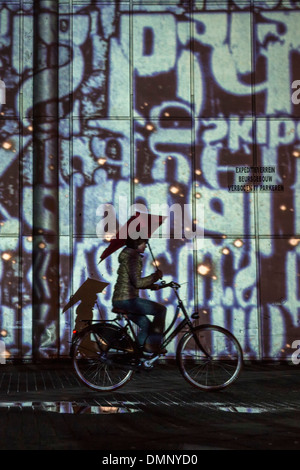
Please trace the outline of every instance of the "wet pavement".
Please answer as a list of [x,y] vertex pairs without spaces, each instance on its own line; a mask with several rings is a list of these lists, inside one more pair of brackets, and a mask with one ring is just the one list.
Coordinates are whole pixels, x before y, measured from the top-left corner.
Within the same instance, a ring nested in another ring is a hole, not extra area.
[[68,361],[54,363],[11,365],[0,365],[0,450],[90,450],[135,452],[139,450],[193,452],[204,450],[277,450],[281,449],[300,450],[300,366],[274,363],[246,365],[239,379],[231,387],[219,392],[203,392],[189,385],[182,377],[175,364],[159,364],[152,370],[135,374],[132,380],[116,392],[96,392],[89,389],[79,381]]

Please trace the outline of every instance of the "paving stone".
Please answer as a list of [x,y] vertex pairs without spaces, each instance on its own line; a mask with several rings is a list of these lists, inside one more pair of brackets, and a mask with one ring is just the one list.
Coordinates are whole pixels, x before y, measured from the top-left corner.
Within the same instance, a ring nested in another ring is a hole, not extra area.
[[70,363],[55,362],[42,364],[0,365],[0,450],[99,450],[103,452],[123,450],[127,452],[148,451],[184,451],[193,452],[212,449],[252,450],[257,449],[300,449],[300,375],[297,366],[285,364],[254,364],[246,366],[240,378],[230,387],[220,392],[211,393],[200,391],[187,383],[180,374],[174,364],[159,365],[150,372],[138,374],[125,387],[113,393],[92,391],[80,383]]

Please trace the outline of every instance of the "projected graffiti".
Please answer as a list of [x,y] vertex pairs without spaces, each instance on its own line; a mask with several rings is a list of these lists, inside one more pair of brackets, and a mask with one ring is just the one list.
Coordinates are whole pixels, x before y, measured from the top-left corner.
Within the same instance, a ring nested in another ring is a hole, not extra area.
[[[76,316],[76,305],[62,315],[62,308],[87,277],[104,280],[110,284],[98,297],[93,316],[110,316],[112,290],[118,264],[116,254],[98,265],[99,258],[108,243],[96,236],[97,208],[102,204],[113,204],[119,214],[126,209],[118,206],[121,197],[128,197],[128,204],[190,204],[190,218],[196,226],[200,223],[197,202],[204,206],[204,243],[194,246],[185,239],[159,239],[153,241],[152,248],[165,277],[182,283],[182,296],[192,311],[198,307],[202,312],[201,321],[226,325],[240,340],[246,357],[290,357],[292,342],[299,337],[300,280],[299,262],[300,220],[299,214],[300,110],[298,97],[300,42],[298,1],[274,1],[196,2],[179,0],[175,6],[161,1],[124,3],[112,1],[108,3],[84,1],[72,5],[62,4],[57,11],[56,2],[44,2],[38,11],[33,2],[14,4],[2,2],[0,9],[0,38],[1,80],[5,81],[6,102],[0,105],[1,141],[0,151],[1,329],[6,331],[5,350],[8,357],[27,357],[34,353],[46,357],[68,354],[68,343]],[[176,300],[165,290],[148,294],[151,298],[166,304],[171,318]],[[151,257],[147,254],[146,273],[153,269]],[[47,33],[45,23],[56,25]]]

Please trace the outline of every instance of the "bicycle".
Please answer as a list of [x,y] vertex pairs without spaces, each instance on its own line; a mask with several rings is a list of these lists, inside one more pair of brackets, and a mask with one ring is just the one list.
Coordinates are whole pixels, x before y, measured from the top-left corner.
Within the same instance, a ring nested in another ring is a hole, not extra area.
[[[155,362],[161,357],[161,353],[152,353],[148,355],[139,348],[134,326],[127,316],[128,312],[115,308],[111,311],[116,314],[115,319],[99,321],[84,320],[88,325],[79,332],[74,332],[70,353],[75,371],[81,381],[91,389],[99,391],[110,391],[118,389],[126,384],[137,370],[148,370],[153,368]],[[243,361],[243,354],[240,344],[232,333],[220,326],[207,324],[195,325],[192,320],[197,320],[199,316],[198,312],[194,312],[190,318],[178,293],[181,284],[172,281],[168,283],[161,281],[160,288],[171,287],[175,293],[178,302],[172,322],[163,334],[161,349],[165,348],[177,335],[182,334],[176,349],[176,362],[183,377],[192,385],[202,390],[211,391],[224,389],[237,380],[242,369]],[[183,314],[183,318],[176,327],[175,324],[179,317],[180,310]]]

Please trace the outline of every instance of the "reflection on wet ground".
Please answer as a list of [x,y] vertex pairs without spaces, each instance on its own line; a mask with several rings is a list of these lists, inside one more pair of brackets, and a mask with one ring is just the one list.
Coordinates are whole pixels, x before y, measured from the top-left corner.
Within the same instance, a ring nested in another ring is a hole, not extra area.
[[246,413],[260,413],[269,412],[271,411],[265,408],[255,407],[236,406],[233,405],[229,406],[219,406],[217,410],[229,412]]
[[0,402],[0,409],[17,409],[21,410],[26,409],[58,413],[67,414],[103,414],[132,413],[136,412],[141,411],[140,409],[133,407],[114,405],[92,405],[85,403],[70,402],[64,401],[59,402]]
[[[21,411],[24,409],[35,411],[42,411],[65,414],[91,414],[95,415],[108,414],[116,414],[133,413],[145,411],[149,405],[141,401],[126,401],[106,402],[105,405],[97,403],[74,402],[70,401],[46,402],[27,401],[9,402],[0,402],[0,410],[7,409],[5,410],[16,409]],[[184,403],[186,405],[208,408],[216,411],[247,414],[268,413],[279,411],[278,408],[271,405],[253,406],[249,404],[241,405],[236,405],[231,403],[213,402],[199,402],[195,401],[191,403]],[[173,401],[172,405],[180,406],[183,403]],[[285,408],[286,411],[294,409],[290,406]],[[167,404],[160,402],[160,404]]]
[[273,413],[284,410],[289,411],[296,409],[292,404],[287,404],[285,403],[280,404],[269,403],[271,404],[264,403],[259,406],[250,404],[243,404],[237,405],[232,403],[212,402],[202,402],[202,406],[204,406],[210,409],[223,412],[240,413],[242,414]]

